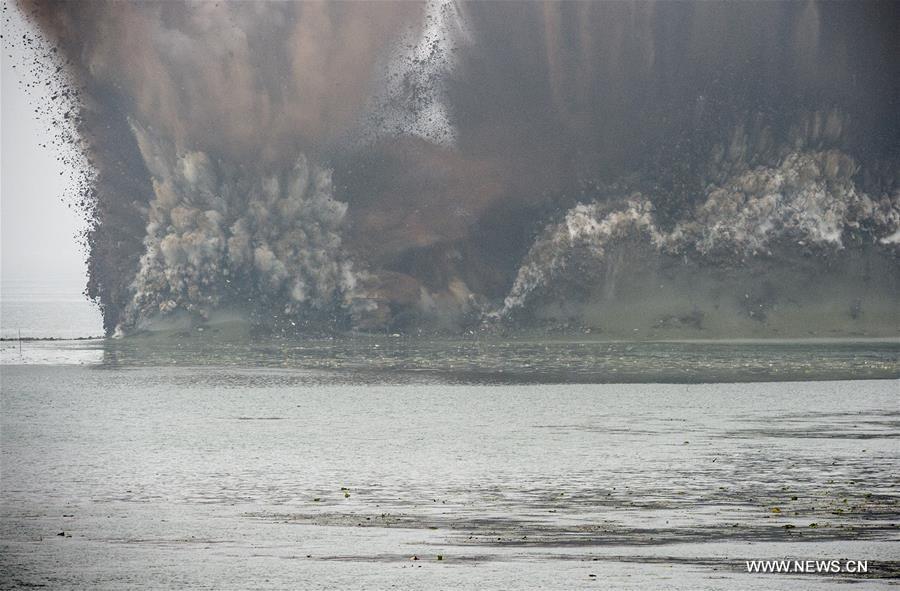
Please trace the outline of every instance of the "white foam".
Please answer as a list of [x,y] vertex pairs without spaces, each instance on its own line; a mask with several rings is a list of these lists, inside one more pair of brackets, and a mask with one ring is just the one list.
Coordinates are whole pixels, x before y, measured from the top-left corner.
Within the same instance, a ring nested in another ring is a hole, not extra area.
[[776,167],[757,167],[737,174],[721,185],[709,187],[704,201],[670,231],[662,231],[656,223],[651,200],[637,192],[616,207],[599,203],[580,204],[568,211],[563,221],[547,226],[528,253],[498,316],[524,306],[532,293],[545,287],[563,275],[571,257],[586,255],[599,263],[612,243],[626,236],[639,236],[661,252],[714,258],[742,259],[768,252],[773,241],[789,239],[804,247],[812,246],[841,249],[847,232],[870,232],[878,244],[887,245],[900,243],[900,197],[897,193],[874,198],[858,190],[852,179],[858,168],[852,158],[836,150],[814,152],[792,152]]

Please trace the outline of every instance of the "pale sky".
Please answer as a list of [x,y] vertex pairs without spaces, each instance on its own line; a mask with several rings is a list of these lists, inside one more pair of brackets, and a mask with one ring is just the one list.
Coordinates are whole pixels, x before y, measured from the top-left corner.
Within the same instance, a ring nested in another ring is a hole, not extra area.
[[61,162],[57,161],[58,151],[49,143],[48,124],[37,119],[32,104],[50,100],[44,88],[26,90],[22,83],[30,70],[22,65],[30,57],[22,47],[9,46],[9,38],[24,26],[17,16],[15,8],[10,5],[3,18],[2,85],[0,89],[0,135],[2,139],[0,150],[0,273],[3,279],[76,279],[85,276],[84,256],[75,238],[83,224],[78,214],[61,201],[70,178]]

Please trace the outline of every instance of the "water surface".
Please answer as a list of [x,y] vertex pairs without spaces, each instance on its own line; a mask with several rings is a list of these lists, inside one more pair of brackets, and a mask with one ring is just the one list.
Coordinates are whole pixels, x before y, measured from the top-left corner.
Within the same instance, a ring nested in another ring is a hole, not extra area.
[[310,368],[113,365],[92,366],[4,365],[2,372],[2,572],[15,585],[46,585],[52,588],[448,588],[471,589],[546,588],[839,589],[859,580],[845,575],[746,575],[743,560],[753,558],[869,559],[872,572],[866,588],[886,584],[897,575],[898,380],[709,384],[595,384],[487,383],[424,373],[361,373]]

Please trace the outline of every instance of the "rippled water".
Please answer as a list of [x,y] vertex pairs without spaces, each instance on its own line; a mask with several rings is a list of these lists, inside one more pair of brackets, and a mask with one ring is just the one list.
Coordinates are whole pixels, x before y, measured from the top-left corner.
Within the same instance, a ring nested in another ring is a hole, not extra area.
[[[615,343],[586,339],[507,337],[432,339],[380,336],[304,339],[258,335],[239,327],[210,327],[116,339],[0,341],[0,588],[369,589],[751,589],[860,588],[860,578],[848,575],[749,575],[745,559],[861,559],[870,561],[865,588],[897,583],[900,503],[900,340]],[[3,335],[21,320],[24,337],[85,337],[98,321],[85,301],[25,286],[19,291],[3,290]]]
[[14,279],[3,277],[0,281],[0,337],[7,339],[21,338],[76,338],[103,335],[102,321],[99,309],[83,295],[85,280],[81,277],[53,280],[42,279],[38,280]]
[[396,382],[427,379],[468,383],[569,383],[658,382],[677,383],[900,378],[900,340],[708,342],[618,342],[514,338],[431,339],[381,336],[305,339],[189,332],[176,332],[119,339],[99,339],[79,341],[5,341],[0,344],[0,362],[7,364],[81,363],[109,367],[271,367],[322,371],[324,383],[363,379]]
[[525,344],[519,353],[502,345],[442,345],[370,339],[365,348],[345,344],[269,345],[273,349],[205,350],[153,347],[138,341],[78,344],[98,352],[95,365],[9,365],[2,366],[2,547],[0,569],[7,584],[56,588],[359,588],[474,589],[543,588],[817,589],[845,587],[859,578],[830,575],[748,575],[745,558],[869,559],[868,587],[889,584],[898,573],[900,383],[896,380],[683,384],[551,384],[564,364],[583,378],[609,375],[588,367],[590,358],[632,380],[644,362],[650,376],[705,375],[697,363],[724,372],[728,356],[742,360],[738,373],[754,381],[770,361],[778,371],[795,372],[810,363],[897,375],[895,345],[713,345],[590,345],[594,355],[579,354],[581,344]]

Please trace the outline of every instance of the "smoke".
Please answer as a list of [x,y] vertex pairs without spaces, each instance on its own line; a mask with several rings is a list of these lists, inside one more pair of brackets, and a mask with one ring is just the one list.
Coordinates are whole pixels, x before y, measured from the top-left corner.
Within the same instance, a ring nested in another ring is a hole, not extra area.
[[241,170],[215,161],[203,152],[190,152],[176,156],[170,145],[153,138],[147,131],[135,126],[138,145],[152,175],[155,197],[150,205],[145,250],[133,287],[135,296],[126,310],[123,328],[131,328],[162,313],[181,310],[206,318],[217,308],[229,306],[252,310],[258,321],[275,325],[280,317],[293,324],[309,315],[349,306],[357,282],[352,263],[343,252],[340,233],[347,206],[333,199],[330,171],[311,163],[301,154],[291,167],[266,175],[244,176]]
[[652,200],[636,192],[618,207],[605,203],[580,204],[567,211],[562,221],[545,228],[526,256],[499,316],[506,315],[526,305],[535,292],[559,282],[585,279],[581,274],[584,268],[601,269],[608,250],[631,236],[643,241],[662,254],[692,256],[707,265],[743,265],[752,257],[771,257],[775,245],[789,242],[806,249],[843,249],[845,239],[877,245],[893,245],[900,226],[900,192],[873,197],[859,191],[851,179],[858,169],[853,159],[838,151],[789,153],[777,167],[757,167],[729,179],[724,185],[710,187],[703,202],[670,231],[663,230],[654,216]]
[[437,145],[451,146],[455,143],[456,133],[446,101],[446,80],[457,64],[456,53],[471,41],[460,6],[448,0],[427,2],[424,7],[424,16],[421,30],[410,29],[400,36],[381,68],[377,77],[381,86],[363,112],[358,142],[372,142],[382,137],[401,136],[418,137]]
[[375,76],[401,35],[414,36],[420,25],[423,6],[411,3],[198,3],[90,1],[79,5],[50,2],[21,2],[22,9],[74,60],[69,72],[82,84],[82,131],[97,178],[88,196],[94,227],[87,237],[91,253],[89,293],[100,300],[107,331],[137,329],[159,315],[186,312],[202,320],[220,306],[241,308],[258,323],[299,322],[311,316],[333,316],[350,309],[357,274],[341,245],[341,229],[347,208],[332,197],[331,171],[322,163],[325,153],[360,126],[359,116],[380,82]]
[[467,330],[491,316],[514,326],[528,319],[518,312],[553,297],[564,303],[573,272],[601,285],[611,252],[635,237],[657,257],[687,257],[693,264],[748,273],[790,251],[820,263],[820,277],[834,277],[829,253],[851,251],[888,261],[889,276],[899,275],[896,250],[900,149],[900,38],[893,32],[900,6],[892,2],[841,3],[497,2],[139,2],[20,0],[20,7],[70,62],[64,73],[79,83],[78,131],[94,171],[86,205],[94,225],[88,236],[91,295],[101,303],[108,332],[152,326],[154,319],[186,313],[201,322],[217,310],[236,310],[260,324],[376,330]]
[[120,92],[119,100],[125,101],[129,116],[181,148],[215,149],[219,156],[229,160],[267,162],[284,160],[284,154],[303,148],[320,150],[350,125],[371,92],[377,59],[390,48],[396,34],[417,23],[422,6],[411,3],[381,3],[377,4],[312,2],[233,3],[127,2],[88,1],[76,7],[60,3],[25,3],[26,10],[31,8],[41,24],[59,38],[71,54],[76,52],[89,95],[102,102],[114,99],[101,93]]

